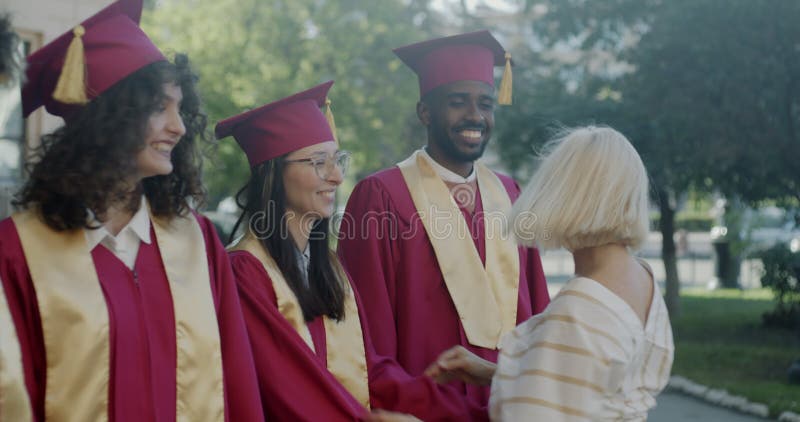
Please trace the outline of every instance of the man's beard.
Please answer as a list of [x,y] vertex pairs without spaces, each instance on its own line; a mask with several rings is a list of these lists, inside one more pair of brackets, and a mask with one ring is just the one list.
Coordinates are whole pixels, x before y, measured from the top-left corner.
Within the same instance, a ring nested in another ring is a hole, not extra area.
[[[460,162],[472,162],[481,158],[488,144],[489,139],[484,140],[477,151],[473,152],[460,151],[456,145],[456,141],[451,137],[451,133],[445,128],[435,124],[433,129],[434,141],[439,148],[450,158]],[[454,130],[457,131],[463,129],[478,129],[478,126],[460,126]],[[479,128],[482,132],[486,130],[485,125]]]

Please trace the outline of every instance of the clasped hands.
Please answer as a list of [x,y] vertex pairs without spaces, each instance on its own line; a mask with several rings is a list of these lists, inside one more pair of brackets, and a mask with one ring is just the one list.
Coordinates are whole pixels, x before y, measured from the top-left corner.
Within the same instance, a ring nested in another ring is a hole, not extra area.
[[441,353],[437,359],[432,363],[428,367],[424,372],[425,375],[430,377],[440,384],[445,384],[455,380],[459,380],[466,383],[484,386],[490,385],[496,369],[496,364],[479,357],[462,346],[458,345],[451,348]]
[[[440,384],[445,384],[455,380],[459,380],[471,384],[486,386],[490,385],[497,365],[479,357],[462,346],[455,346],[439,354],[438,358],[425,369],[424,374]],[[406,422],[419,421],[415,416],[380,410],[374,410],[366,420],[370,422]]]

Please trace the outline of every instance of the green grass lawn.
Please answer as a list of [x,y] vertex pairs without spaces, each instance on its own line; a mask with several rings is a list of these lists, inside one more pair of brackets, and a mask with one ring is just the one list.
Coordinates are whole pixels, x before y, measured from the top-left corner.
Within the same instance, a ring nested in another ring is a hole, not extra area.
[[761,314],[774,308],[772,293],[766,289],[742,291],[732,290],[707,291],[686,289],[681,294],[681,316],[672,323],[676,348],[675,361],[672,372],[713,388],[724,388],[732,394],[743,396],[754,402],[763,403],[769,406],[771,416],[775,417],[782,411],[800,412],[800,385],[789,385],[787,379],[787,368],[796,359],[800,359],[800,335],[795,331],[764,328],[761,323]]

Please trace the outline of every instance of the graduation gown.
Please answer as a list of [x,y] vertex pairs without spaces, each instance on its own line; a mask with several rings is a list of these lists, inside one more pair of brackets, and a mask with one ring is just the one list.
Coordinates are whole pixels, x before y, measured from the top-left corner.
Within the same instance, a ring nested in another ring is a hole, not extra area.
[[[367,414],[366,410],[327,369],[327,344],[324,320],[321,316],[307,323],[315,350],[311,350],[280,312],[272,282],[260,261],[246,250],[230,251],[230,258],[239,289],[245,319],[253,348],[265,416],[269,419],[307,421],[323,420],[328,421],[360,420]],[[377,354],[373,347],[362,315],[361,322],[368,377],[370,407],[412,414],[424,420],[459,420],[488,420],[487,409],[450,387],[437,385],[430,378],[422,376],[412,377],[394,360]],[[359,297],[355,295],[359,313],[363,315]],[[276,384],[275,379],[286,380]]]
[[[186,339],[176,339],[176,326],[172,295],[158,243],[154,241],[149,244],[141,242],[133,271],[103,246],[98,245],[91,252],[91,259],[98,278],[107,309],[109,326],[108,331],[109,361],[90,362],[99,371],[108,371],[108,379],[107,418],[113,421],[175,421],[181,404],[177,404],[176,355],[191,354],[176,344]],[[230,421],[262,421],[253,361],[230,265],[223,247],[217,237],[212,224],[202,216],[194,215],[198,222],[205,244],[215,319],[218,323],[224,390],[224,419]],[[22,356],[24,376],[35,421],[45,421],[45,401],[48,372],[47,355],[37,295],[16,226],[11,217],[0,222],[0,274],[11,314],[18,336]],[[151,223],[151,238],[156,240],[156,233]]]
[[22,366],[22,355],[13,321],[10,313],[2,284],[0,282],[0,420],[23,421],[30,421],[32,417],[29,397],[26,386]]
[[[468,341],[452,298],[449,293],[438,262],[400,169],[394,167],[374,174],[358,183],[349,199],[339,233],[338,252],[363,302],[369,332],[377,353],[394,358],[412,375],[418,375],[445,350],[455,345],[461,345],[485,359],[496,362],[497,349],[473,346]],[[544,309],[550,303],[538,250],[529,248],[519,248],[519,283],[516,322],[520,323]],[[479,256],[485,265],[486,254],[483,218],[472,218],[483,213],[480,190],[477,191],[473,213],[461,209]],[[489,388],[453,382],[453,386],[484,405],[488,403]],[[519,188],[510,177],[497,174],[512,202],[519,196]]]

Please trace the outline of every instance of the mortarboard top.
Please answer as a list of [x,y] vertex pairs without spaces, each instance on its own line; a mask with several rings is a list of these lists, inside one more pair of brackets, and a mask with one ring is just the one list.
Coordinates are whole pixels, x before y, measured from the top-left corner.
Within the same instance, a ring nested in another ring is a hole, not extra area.
[[142,0],[118,0],[27,57],[27,81],[23,88],[23,113],[25,117],[42,105],[52,114],[64,117],[134,72],[149,64],[166,59],[138,25],[142,10]]
[[215,128],[217,138],[233,136],[247,156],[251,168],[264,162],[308,146],[335,140],[334,132],[335,127],[332,123],[332,114],[322,112],[321,107],[331,103],[327,100],[327,94],[334,82],[329,81],[304,91],[226,119],[218,123]]
[[510,56],[488,30],[478,31],[425,41],[397,48],[392,51],[419,76],[420,97],[440,86],[451,82],[465,80],[479,81],[494,86],[493,67],[506,65],[498,98],[499,104],[511,104],[511,67]]

